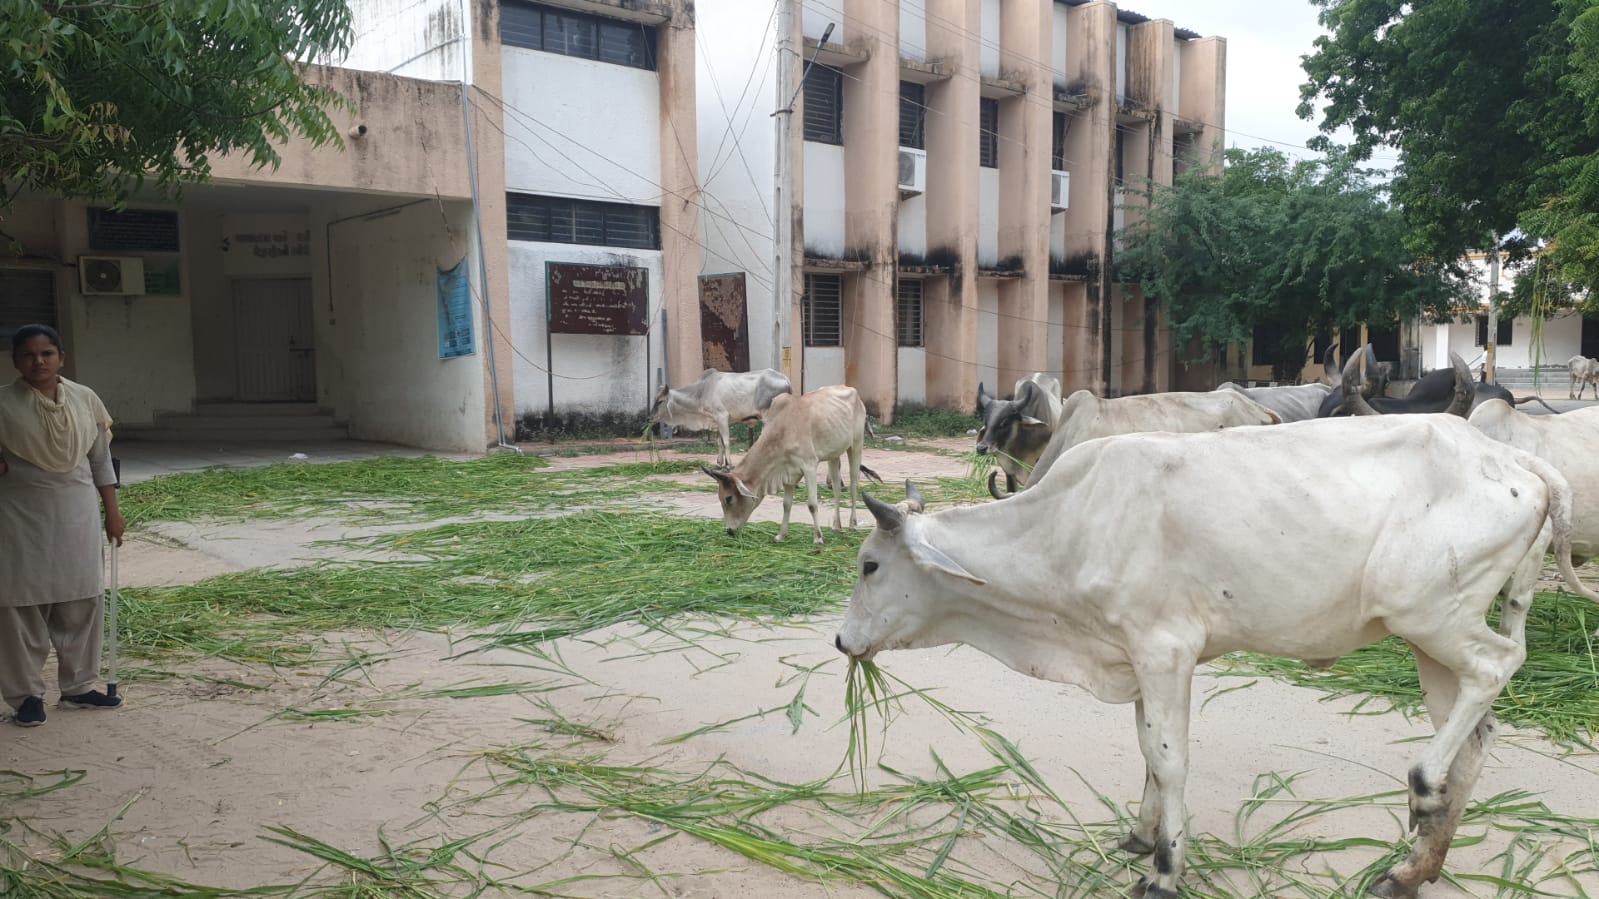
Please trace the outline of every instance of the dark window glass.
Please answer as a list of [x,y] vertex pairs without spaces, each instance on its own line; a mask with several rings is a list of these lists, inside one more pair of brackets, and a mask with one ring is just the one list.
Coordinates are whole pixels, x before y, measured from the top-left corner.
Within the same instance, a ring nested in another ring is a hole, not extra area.
[[804,291],[802,299],[802,329],[805,347],[841,347],[841,309],[842,279],[839,275],[807,273],[804,277]]
[[807,140],[842,145],[842,85],[843,73],[838,69],[822,65],[812,65],[804,78],[804,107],[803,138]]
[[1252,337],[1251,364],[1257,366],[1274,365],[1280,352],[1279,345],[1284,335],[1284,330],[1280,325],[1273,323],[1261,323],[1254,326]]
[[649,249],[659,249],[659,211],[653,207],[515,194],[507,194],[508,237],[513,240],[535,241]]
[[980,166],[994,168],[998,167],[998,100],[989,98],[980,98]]
[[926,121],[925,88],[922,84],[910,82],[900,82],[899,107],[899,146],[909,148],[926,149],[926,138],[925,127]]
[[1065,140],[1068,128],[1068,119],[1066,114],[1062,112],[1054,112],[1052,123],[1052,140],[1051,163],[1053,170],[1066,171],[1065,154]]
[[654,54],[655,32],[654,27],[561,9],[507,0],[502,4],[500,35],[505,45],[571,56],[651,70],[657,68]]
[[[1513,327],[1513,319],[1507,318],[1501,318],[1497,321],[1496,346],[1510,346],[1512,342]],[[1476,315],[1476,327],[1475,346],[1486,346],[1487,338],[1487,323],[1488,319],[1486,315]]]
[[89,248],[95,252],[176,252],[180,251],[178,212],[169,210],[111,209],[91,207],[88,211]]
[[0,268],[0,338],[9,350],[9,340],[16,330],[28,324],[42,324],[57,328],[56,307],[54,297],[54,273],[46,270]]
[[897,345],[903,347],[922,347],[924,343],[923,318],[923,295],[924,281],[916,279],[900,279],[897,285],[896,322]]

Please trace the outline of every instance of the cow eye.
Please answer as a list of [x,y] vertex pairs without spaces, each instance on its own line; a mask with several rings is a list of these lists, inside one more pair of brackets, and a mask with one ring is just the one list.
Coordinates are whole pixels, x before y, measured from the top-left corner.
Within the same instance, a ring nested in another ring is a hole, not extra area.
[[863,576],[871,575],[873,573],[878,569],[878,564],[874,561],[866,561],[863,565]]

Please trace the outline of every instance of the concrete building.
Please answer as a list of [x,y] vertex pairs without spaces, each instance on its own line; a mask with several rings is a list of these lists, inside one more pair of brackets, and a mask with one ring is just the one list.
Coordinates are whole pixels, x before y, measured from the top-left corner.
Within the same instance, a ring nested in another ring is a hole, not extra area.
[[[1501,319],[1497,323],[1495,358],[1496,372],[1544,367],[1557,368],[1563,373],[1568,359],[1578,354],[1599,358],[1599,321],[1587,320],[1574,311],[1566,310],[1548,316],[1535,331],[1532,318]],[[1474,253],[1467,256],[1480,289],[1479,306],[1448,322],[1423,324],[1420,328],[1420,349],[1424,371],[1448,365],[1449,352],[1457,352],[1475,368],[1483,362],[1487,333],[1487,315],[1490,298],[1487,253]],[[1501,290],[1508,291],[1518,271],[1506,266],[1501,272]],[[1565,376],[1561,374],[1557,386],[1566,386]]]
[[[836,382],[857,386],[872,413],[886,417],[905,403],[970,409],[980,380],[1004,395],[1017,378],[1040,369],[1060,376],[1065,387],[1115,394],[1171,389],[1184,381],[1167,333],[1138,291],[1115,282],[1115,231],[1136,211],[1142,186],[1169,181],[1185,165],[1218,166],[1223,143],[1225,43],[1100,2],[1061,0],[795,0],[795,53],[774,64],[775,16],[770,8],[737,0],[698,0],[700,185],[707,212],[702,218],[707,271],[745,274],[751,363],[784,368],[804,390]],[[773,210],[774,132],[769,113],[790,104],[775,92],[775,65],[788,65],[798,90],[791,148],[799,203]],[[773,236],[778,215],[793,216],[793,296],[774,298],[777,258]]]

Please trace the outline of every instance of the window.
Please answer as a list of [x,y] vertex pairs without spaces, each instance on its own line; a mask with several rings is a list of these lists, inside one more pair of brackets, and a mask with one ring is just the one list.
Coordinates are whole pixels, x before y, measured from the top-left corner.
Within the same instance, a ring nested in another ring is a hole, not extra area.
[[925,88],[922,84],[901,81],[899,88],[899,146],[907,148],[926,149],[926,119]]
[[501,12],[501,42],[506,45],[651,70],[655,69],[655,33],[653,27],[566,10],[519,2],[504,2]]
[[1251,365],[1258,366],[1275,365],[1282,352],[1281,343],[1286,335],[1284,327],[1277,323],[1263,322],[1255,325],[1252,332],[1251,351]]
[[54,298],[54,273],[48,270],[0,268],[0,341],[5,341],[8,348],[10,339],[17,329],[29,324],[42,324],[57,327],[56,308]]
[[654,249],[660,249],[658,208],[612,203],[547,197],[507,193],[508,237],[517,240]]
[[1069,129],[1068,119],[1066,114],[1062,112],[1054,112],[1052,124],[1052,139],[1051,162],[1052,170],[1063,171],[1067,169],[1065,158],[1065,139]]
[[998,168],[998,100],[989,98],[980,98],[980,166],[994,168]]
[[902,279],[898,281],[896,293],[896,323],[897,345],[901,347],[922,347],[924,343],[923,318],[923,295],[924,281],[917,279]]
[[804,107],[803,140],[842,145],[842,86],[843,74],[841,70],[823,65],[812,65],[806,73],[804,81]]
[[[1497,322],[1496,346],[1508,346],[1512,345],[1513,323],[1513,318],[1500,318]],[[1475,318],[1476,331],[1475,340],[1475,346],[1485,346],[1487,342],[1487,326],[1488,316],[1478,314]]]
[[804,291],[802,301],[802,329],[805,347],[841,347],[841,311],[842,277],[837,275],[807,273],[804,277]]

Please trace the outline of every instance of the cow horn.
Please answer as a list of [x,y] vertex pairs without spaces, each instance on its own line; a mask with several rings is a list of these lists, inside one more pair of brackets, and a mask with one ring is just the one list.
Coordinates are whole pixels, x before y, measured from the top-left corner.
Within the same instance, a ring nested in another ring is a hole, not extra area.
[[1469,368],[1459,354],[1452,351],[1450,355],[1451,363],[1455,373],[1455,388],[1453,400],[1446,411],[1461,417],[1468,417],[1475,394],[1475,386]]
[[1342,377],[1337,365],[1337,352],[1340,344],[1334,343],[1329,346],[1323,358],[1324,375],[1329,385],[1337,390],[1342,387]]
[[891,505],[881,502],[869,494],[862,493],[862,497],[868,509],[874,517],[878,528],[890,534],[897,532],[903,524],[904,517],[900,510]]
[[997,500],[1002,500],[1008,498],[1006,494],[1000,492],[997,486],[997,479],[1001,472],[997,468],[991,470],[990,474],[987,481],[987,486],[991,496]]
[[1368,403],[1361,389],[1360,364],[1367,354],[1369,347],[1363,347],[1356,350],[1346,362],[1343,369],[1341,384],[1341,389],[1344,399],[1343,403],[1332,411],[1345,410],[1351,415],[1376,415],[1381,414]]
[[984,416],[987,405],[992,401],[986,394],[983,383],[979,382],[977,394],[977,412],[979,416]]
[[1360,363],[1365,356],[1366,348],[1362,347],[1353,352],[1345,362],[1340,377],[1340,386],[1346,395],[1350,392],[1351,385],[1362,385]]
[[907,512],[919,513],[925,510],[925,503],[922,496],[911,480],[907,478],[905,484],[906,499],[905,504]]
[[728,472],[718,469],[714,469],[705,465],[701,465],[702,471],[714,479],[721,484],[730,484],[731,476]]

